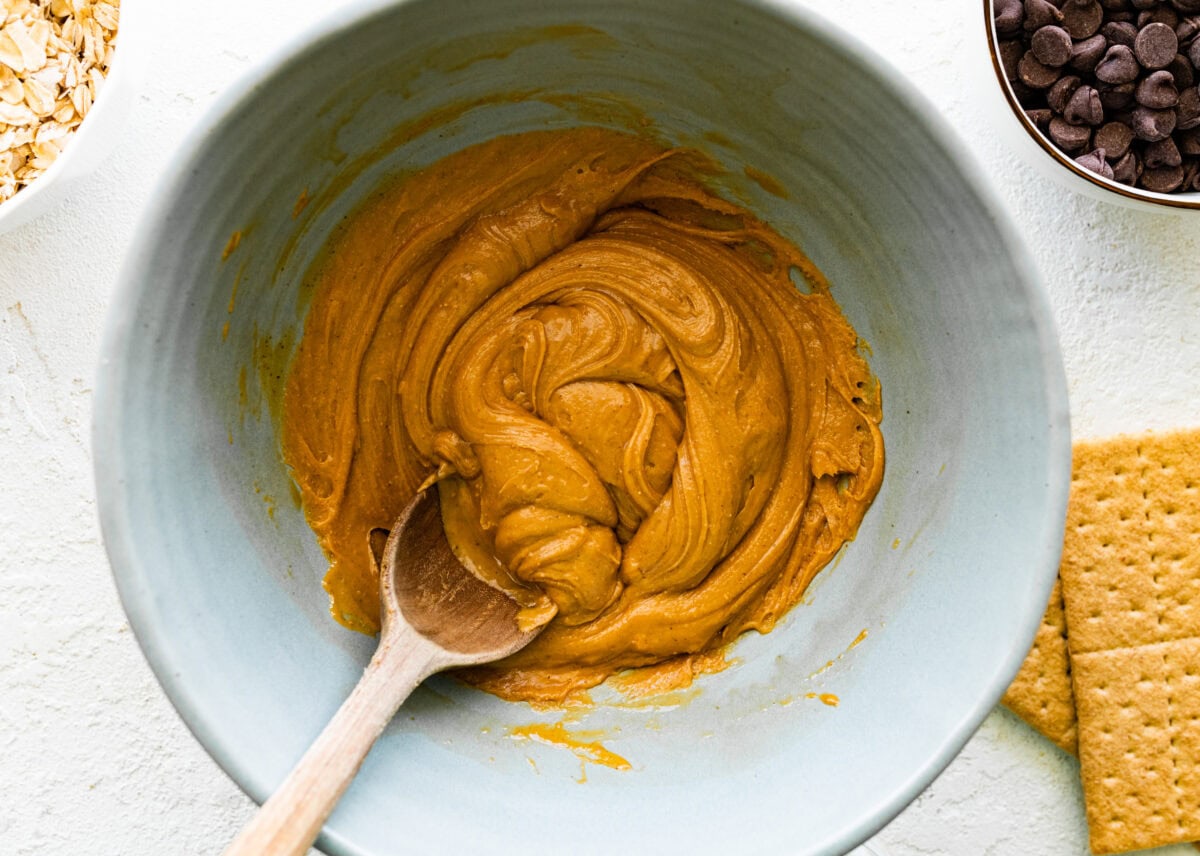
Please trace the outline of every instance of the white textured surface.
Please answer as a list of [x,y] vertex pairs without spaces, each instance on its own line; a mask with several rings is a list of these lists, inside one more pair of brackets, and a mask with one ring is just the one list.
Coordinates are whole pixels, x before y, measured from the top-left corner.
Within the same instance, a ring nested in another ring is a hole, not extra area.
[[[142,659],[115,594],[96,524],[88,439],[94,364],[102,318],[134,218],[172,148],[220,88],[291,34],[351,0],[160,0],[146,4],[152,45],[144,91],[118,150],[68,203],[0,241],[0,556],[0,854],[217,854],[251,813],[252,805],[210,760],[178,719]],[[967,0],[880,3],[876,0],[806,0],[880,51],[934,100],[992,173],[1045,274],[1062,337],[1077,437],[1200,423],[1200,216],[1144,215],[1094,203],[1041,183],[1001,145],[973,95],[967,33],[981,4]],[[1003,710],[996,711],[946,772],[877,840],[891,854],[1087,854],[1077,766]]]

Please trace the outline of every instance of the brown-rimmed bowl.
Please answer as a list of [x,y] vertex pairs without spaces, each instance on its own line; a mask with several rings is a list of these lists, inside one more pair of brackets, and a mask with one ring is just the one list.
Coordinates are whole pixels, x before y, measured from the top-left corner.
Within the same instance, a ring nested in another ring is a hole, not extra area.
[[989,111],[995,114],[996,124],[1010,145],[1041,174],[1073,191],[1094,199],[1145,211],[1181,213],[1200,210],[1200,191],[1161,193],[1107,179],[1077,163],[1073,156],[1062,151],[1027,115],[1004,70],[1000,55],[1000,38],[996,31],[993,18],[994,0],[982,0],[983,17],[974,40],[986,42],[980,48],[990,60],[979,65],[984,69],[980,92],[987,99]]

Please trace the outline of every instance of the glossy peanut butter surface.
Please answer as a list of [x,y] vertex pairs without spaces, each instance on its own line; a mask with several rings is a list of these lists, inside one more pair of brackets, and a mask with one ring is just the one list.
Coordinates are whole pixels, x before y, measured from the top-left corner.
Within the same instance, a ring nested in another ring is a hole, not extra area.
[[550,622],[535,643],[496,666],[469,672],[466,679],[507,698],[555,701],[624,670],[714,651],[748,629],[769,630],[859,525],[884,472],[879,389],[821,275],[801,252],[752,215],[713,194],[703,183],[711,168],[700,155],[606,129],[586,128],[502,137],[462,151],[379,191],[341,227],[313,276],[314,296],[285,394],[284,449],[310,522],[332,564],[325,580],[335,617],[350,628],[373,633],[378,624],[377,572],[370,547],[424,482],[438,482],[447,536],[466,565],[522,602],[528,623]]

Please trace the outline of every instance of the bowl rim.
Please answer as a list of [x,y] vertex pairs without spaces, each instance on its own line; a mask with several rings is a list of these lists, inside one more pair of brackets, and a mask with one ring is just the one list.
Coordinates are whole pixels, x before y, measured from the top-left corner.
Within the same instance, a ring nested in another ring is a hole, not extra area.
[[[123,416],[119,406],[127,382],[121,362],[122,343],[133,331],[142,294],[155,288],[152,278],[139,275],[152,248],[146,239],[155,224],[165,222],[194,161],[218,131],[226,116],[256,97],[263,85],[307,52],[399,7],[440,0],[358,0],[353,7],[331,11],[290,37],[244,71],[215,98],[169,157],[142,207],[111,298],[102,335],[94,395],[92,441],[98,517],[116,588],[135,638],[170,703],[201,746],[241,790],[259,804],[268,797],[202,716],[192,691],[174,670],[170,658],[170,631],[156,619],[154,595],[141,565],[126,510],[124,465],[117,451]],[[1019,277],[1039,355],[1047,417],[1046,447],[1051,463],[1045,481],[1047,515],[1041,531],[1033,538],[1045,578],[1028,589],[1017,643],[997,662],[987,689],[972,702],[923,765],[910,771],[891,792],[863,809],[858,822],[837,832],[835,853],[850,850],[866,841],[902,812],[955,758],[995,706],[1020,667],[1042,618],[1061,556],[1071,467],[1070,419],[1065,371],[1049,294],[1031,254],[981,162],[932,102],[894,65],[859,38],[816,11],[787,0],[732,0],[733,4],[764,13],[824,41],[866,67],[901,102],[914,121],[925,122],[930,138],[937,139],[991,219]],[[316,845],[332,853],[368,856],[327,824]]]
[[[36,208],[42,198],[52,191],[79,160],[88,155],[87,147],[96,145],[94,129],[100,125],[100,121],[91,121],[99,114],[102,118],[122,107],[119,89],[135,81],[140,60],[136,54],[138,50],[142,0],[122,0],[113,62],[94,104],[69,138],[66,146],[47,170],[8,199],[0,202],[0,233],[25,222],[45,211],[36,211],[30,216],[26,209]],[[138,10],[132,17],[134,23],[129,25],[129,8]]]
[[983,0],[984,25],[992,68],[1008,108],[1028,136],[1054,161],[1081,179],[1102,190],[1133,200],[1178,210],[1200,210],[1200,190],[1174,194],[1161,193],[1130,186],[1103,177],[1083,167],[1053,144],[1029,118],[1013,91],[999,57],[998,45],[1001,40],[995,30],[993,13],[995,0]]

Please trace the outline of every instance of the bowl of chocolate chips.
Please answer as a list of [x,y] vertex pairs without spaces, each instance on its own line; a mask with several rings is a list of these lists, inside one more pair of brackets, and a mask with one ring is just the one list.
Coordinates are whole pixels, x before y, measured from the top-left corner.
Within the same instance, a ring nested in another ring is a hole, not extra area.
[[1071,187],[1087,195],[1141,207],[1200,211],[1200,0],[986,0],[988,44],[1000,91],[1015,122],[1006,122],[1034,162]]

